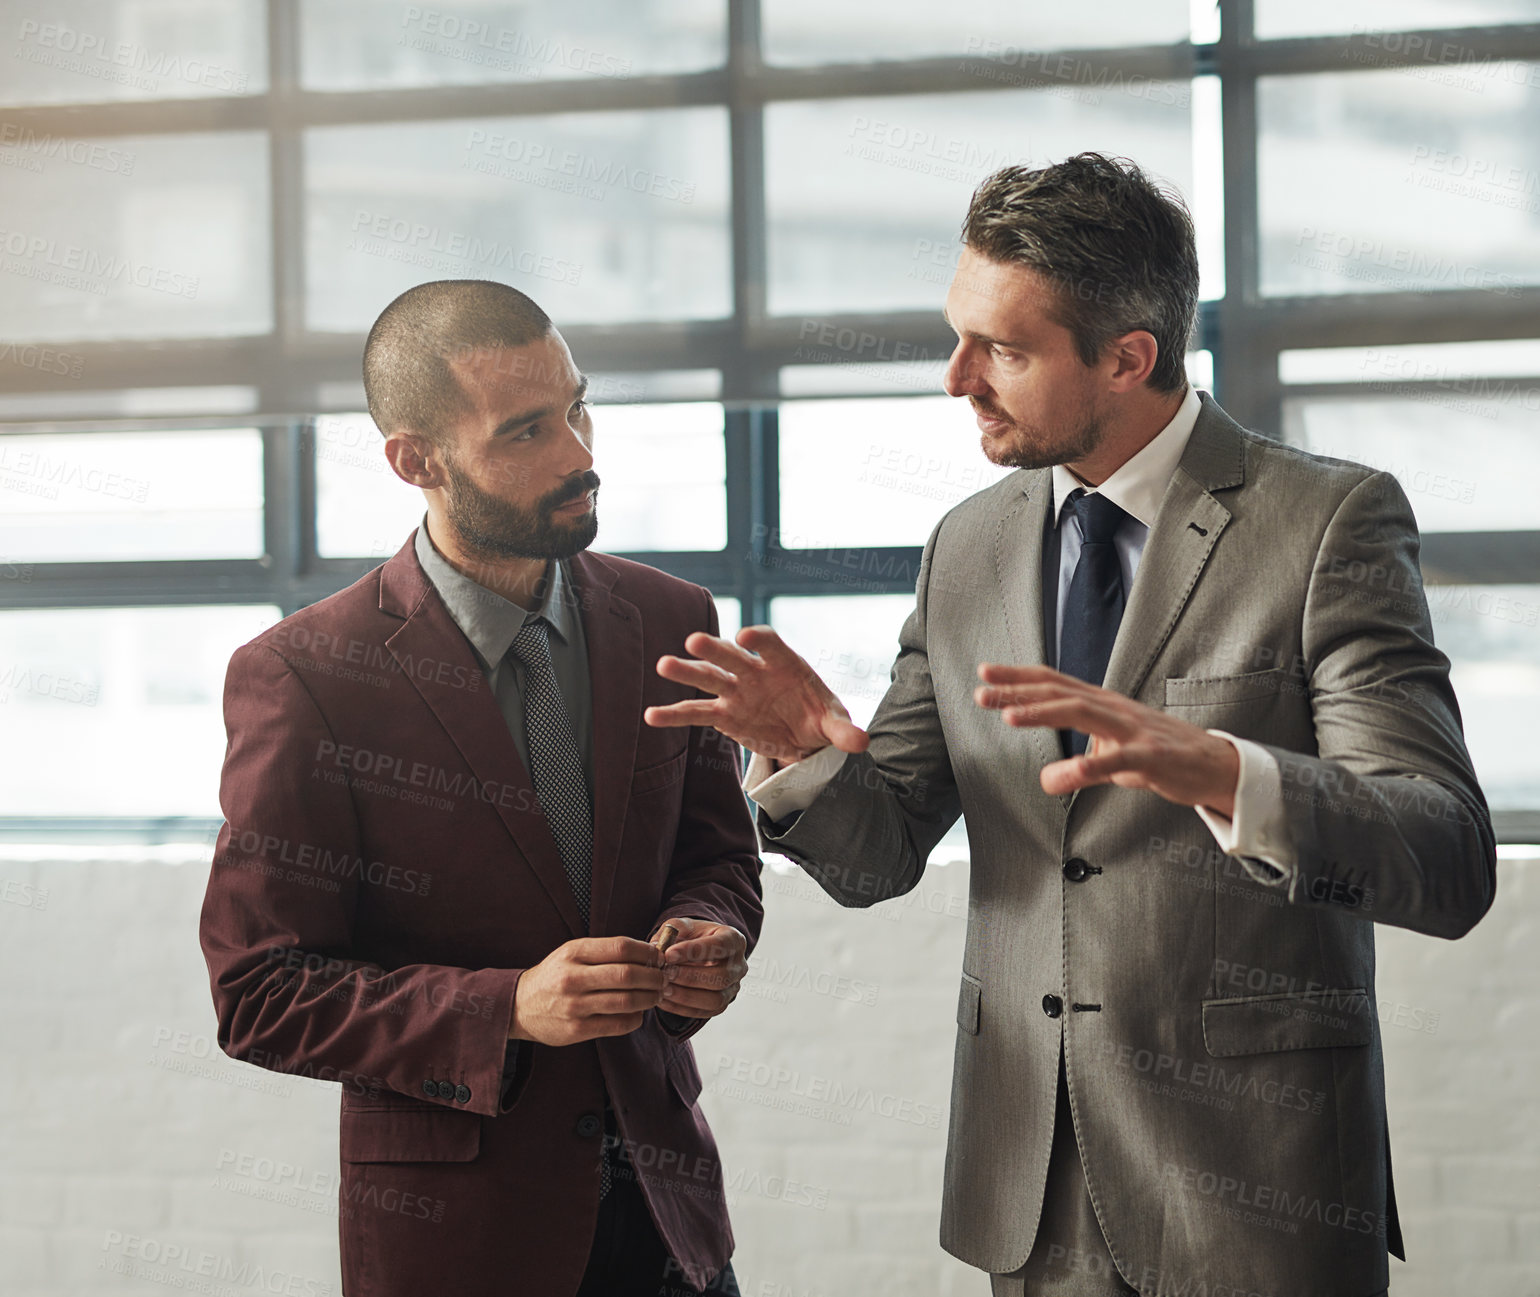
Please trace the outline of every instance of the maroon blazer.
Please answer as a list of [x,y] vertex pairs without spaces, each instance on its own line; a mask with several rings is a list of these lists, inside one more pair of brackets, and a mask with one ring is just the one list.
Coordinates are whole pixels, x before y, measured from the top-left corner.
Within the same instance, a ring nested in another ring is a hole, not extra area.
[[[702,1288],[734,1250],[717,1150],[697,1102],[702,1083],[687,1035],[668,1032],[653,1012],[634,1034],[561,1048],[506,1042],[519,974],[583,930],[558,851],[508,729],[470,646],[421,569],[409,540],[394,557],[347,589],[286,619],[234,653],[223,700],[228,738],[220,792],[224,816],[199,927],[225,1052],[265,1068],[341,1082],[339,1222],[343,1287],[349,1297],[496,1296],[574,1293],[585,1267],[596,1219],[604,1091],[630,1148],[660,1235],[691,1284]],[[710,728],[655,729],[642,723],[642,709],[700,695],[652,669],[693,631],[718,632],[714,606],[706,590],[631,561],[587,553],[569,561],[587,640],[593,704],[594,813],[591,934],[647,937],[664,917],[689,916],[733,925],[754,944],[763,920],[756,837],[738,778],[738,748]]]

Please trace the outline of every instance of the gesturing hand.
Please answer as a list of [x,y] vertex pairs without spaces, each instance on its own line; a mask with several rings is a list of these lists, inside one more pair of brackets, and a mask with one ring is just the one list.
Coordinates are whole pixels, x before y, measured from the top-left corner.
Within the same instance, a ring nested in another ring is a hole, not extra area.
[[658,1008],[684,1017],[707,1018],[718,1015],[732,1002],[747,971],[745,936],[733,927],[697,919],[672,918],[668,921],[680,932],[678,938],[664,953],[666,973],[670,980]]
[[659,659],[656,670],[663,678],[695,687],[717,697],[649,707],[644,712],[644,720],[655,727],[710,726],[749,749],[782,765],[789,765],[831,744],[844,752],[864,752],[868,742],[866,733],[850,721],[848,712],[812,669],[768,625],[741,628],[736,643],[698,631],[687,637],[683,646],[699,661],[668,655]]
[[558,947],[540,963],[526,970],[517,982],[510,1037],[561,1046],[605,1036],[625,1035],[641,1027],[646,1011],[658,1006],[667,982],[662,966],[663,956],[655,947],[629,937],[577,938]]
[[983,663],[977,671],[984,684],[974,692],[978,705],[1001,711],[1004,722],[1015,727],[1047,727],[1077,730],[1092,737],[1086,755],[1053,762],[1041,769],[1040,784],[1049,795],[1063,795],[1083,787],[1109,782],[1125,787],[1147,789],[1169,801],[1186,806],[1203,806],[1233,819],[1235,790],[1239,774],[1239,757],[1233,744],[1167,713],[1043,666],[1015,667]]

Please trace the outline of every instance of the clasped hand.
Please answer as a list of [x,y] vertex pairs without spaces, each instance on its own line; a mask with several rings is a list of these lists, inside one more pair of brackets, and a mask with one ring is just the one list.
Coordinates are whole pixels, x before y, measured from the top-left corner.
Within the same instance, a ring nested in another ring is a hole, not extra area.
[[745,937],[732,927],[696,919],[676,918],[670,920],[680,932],[679,939],[664,953],[650,943],[623,936],[569,940],[522,974],[516,988],[509,1037],[560,1046],[607,1036],[625,1035],[640,1028],[648,1010],[657,1009],[690,1018],[710,1018],[730,1005],[747,970]]

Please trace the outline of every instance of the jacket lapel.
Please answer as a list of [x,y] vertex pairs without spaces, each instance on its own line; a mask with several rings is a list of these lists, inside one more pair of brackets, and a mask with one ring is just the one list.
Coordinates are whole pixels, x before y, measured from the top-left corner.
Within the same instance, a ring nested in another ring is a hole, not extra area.
[[587,936],[559,852],[529,776],[472,649],[420,567],[411,540],[385,565],[381,580],[380,608],[405,619],[401,627],[386,640],[386,647],[407,678],[439,720],[505,824],[519,850],[574,936]]
[[1164,495],[1141,558],[1106,673],[1105,688],[1136,698],[1156,659],[1167,642],[1232,514],[1210,492],[1240,485],[1244,482],[1244,445],[1238,428],[1206,394],[1200,415]]
[[604,932],[615,885],[623,826],[628,807],[640,727],[643,695],[642,624],[639,608],[611,592],[617,574],[600,556],[581,554],[569,562],[582,615],[589,665],[593,723],[593,810],[591,915],[593,932]]
[[[1002,515],[995,535],[994,564],[1012,651],[1011,665],[1039,665],[1046,662],[1043,577],[1045,532],[1052,500],[1052,481],[1049,469],[1027,472],[1022,490]],[[1035,726],[1026,732],[1038,768],[1062,757],[1056,730]]]

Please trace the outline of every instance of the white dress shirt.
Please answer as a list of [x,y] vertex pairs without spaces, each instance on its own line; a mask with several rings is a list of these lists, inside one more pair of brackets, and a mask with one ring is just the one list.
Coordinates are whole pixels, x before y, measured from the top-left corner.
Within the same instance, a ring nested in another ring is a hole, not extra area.
[[[1086,485],[1062,464],[1052,468],[1053,506],[1060,546],[1053,661],[1057,662],[1064,607],[1082,542],[1078,521],[1073,514],[1061,521],[1064,504],[1074,489],[1103,493],[1128,515],[1114,535],[1126,595],[1130,592],[1161,499],[1187,445],[1202,406],[1196,391],[1189,384],[1177,413],[1159,433],[1096,488]],[[1209,732],[1231,741],[1239,756],[1240,768],[1235,793],[1235,815],[1229,819],[1205,807],[1194,808],[1225,853],[1285,867],[1288,855],[1283,840],[1283,805],[1280,773],[1274,758],[1261,746],[1214,729]],[[744,792],[776,822],[808,808],[841,767],[847,754],[829,746],[777,772],[768,759],[754,753],[744,779]]]

